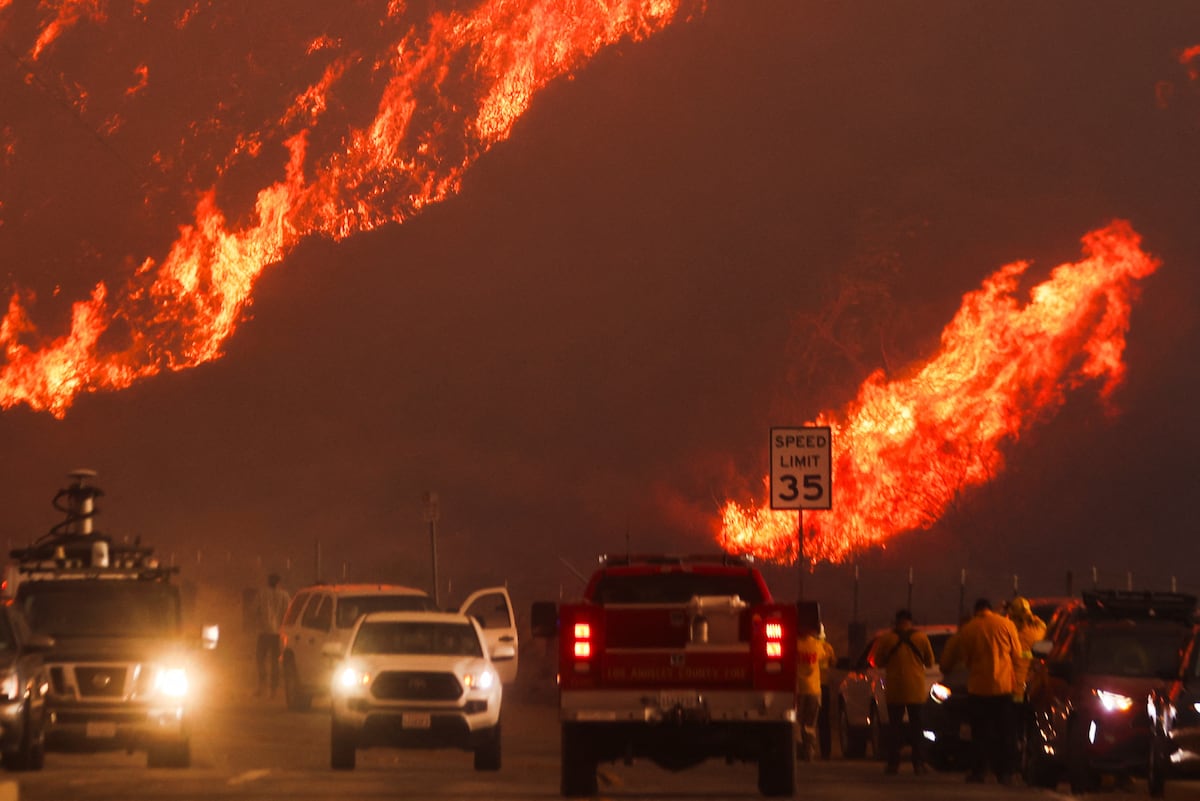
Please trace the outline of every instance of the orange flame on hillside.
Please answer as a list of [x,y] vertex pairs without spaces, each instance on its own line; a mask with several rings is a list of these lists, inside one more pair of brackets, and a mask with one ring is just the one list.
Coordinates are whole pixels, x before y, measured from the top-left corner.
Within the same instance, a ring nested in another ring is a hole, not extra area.
[[[23,403],[61,418],[79,393],[120,388],[164,370],[181,370],[217,358],[245,312],[256,280],[266,267],[281,260],[303,239],[317,234],[337,239],[402,220],[456,192],[465,169],[493,145],[507,138],[537,91],[551,81],[578,69],[601,49],[619,41],[644,39],[673,22],[682,0],[484,0],[470,10],[433,15],[420,26],[396,23],[403,34],[383,48],[373,71],[387,75],[371,122],[346,130],[337,149],[317,153],[312,128],[323,116],[348,61],[333,61],[319,79],[298,95],[273,131],[286,131],[289,157],[281,177],[258,191],[250,222],[240,225],[228,219],[215,188],[200,192],[191,223],[183,225],[165,257],[141,256],[139,268],[117,292],[99,282],[87,299],[74,303],[70,331],[48,342],[38,336],[28,311],[29,293],[14,292],[0,325],[5,361],[0,372],[0,409]],[[62,0],[29,49],[29,64],[39,60],[75,26],[100,23],[107,5],[93,0]],[[237,159],[259,156],[264,138],[262,131],[243,131],[217,175]],[[469,103],[447,98],[446,83],[461,91],[464,82],[470,89]],[[132,95],[141,94],[149,74],[143,66],[134,77]],[[99,127],[107,134],[120,129],[119,117]],[[398,17],[404,4],[388,2],[386,14]]]
[[[1140,239],[1128,223],[1118,221],[1083,237],[1084,259],[1055,267],[1048,279],[1034,287],[1024,305],[1014,297],[1028,262],[1005,265],[964,298],[958,313],[942,333],[940,351],[905,378],[888,381],[880,370],[869,377],[840,416],[826,411],[813,424],[832,427],[832,510],[804,512],[805,560],[840,562],[856,551],[880,544],[898,533],[929,528],[962,491],[990,480],[1003,467],[1002,445],[1016,440],[1034,423],[1048,416],[1064,402],[1066,393],[1099,380],[1101,396],[1107,399],[1124,377],[1123,353],[1136,281],[1155,272],[1159,262],[1141,250]],[[730,500],[724,507],[716,538],[724,550],[782,562],[797,561],[797,512],[744,506]]]

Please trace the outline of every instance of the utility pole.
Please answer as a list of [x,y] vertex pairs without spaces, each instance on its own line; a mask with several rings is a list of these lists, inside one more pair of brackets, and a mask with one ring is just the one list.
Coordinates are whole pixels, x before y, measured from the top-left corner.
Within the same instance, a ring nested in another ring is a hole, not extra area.
[[437,554],[436,526],[440,515],[439,500],[436,492],[426,491],[421,494],[424,508],[423,516],[429,527],[432,568],[433,598],[436,606],[440,608],[439,595],[439,586]]

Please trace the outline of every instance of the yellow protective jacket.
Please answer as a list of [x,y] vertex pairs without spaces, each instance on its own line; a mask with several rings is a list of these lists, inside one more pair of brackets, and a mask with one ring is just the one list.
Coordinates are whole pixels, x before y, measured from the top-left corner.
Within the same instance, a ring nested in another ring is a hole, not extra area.
[[885,670],[885,699],[888,704],[913,704],[924,703],[928,696],[926,669],[934,664],[934,656],[929,639],[923,632],[911,628],[903,630],[892,630],[879,636],[872,647],[869,657],[870,665]]
[[961,626],[958,632],[947,642],[940,660],[940,667],[946,674],[963,664],[968,670],[967,691],[969,695],[991,696],[1012,694],[1014,690],[1017,661],[1020,657],[1021,647],[1016,628],[1010,619],[985,609],[975,615]]
[[832,647],[813,634],[797,639],[797,694],[819,695],[821,691],[821,673],[832,667],[834,660]]
[[1019,700],[1024,697],[1024,690],[1030,665],[1033,657],[1031,648],[1032,644],[1045,638],[1047,627],[1046,623],[1039,617],[1035,615],[1023,618],[1011,618],[1016,628],[1021,649],[1019,657],[1016,661],[1013,694]]

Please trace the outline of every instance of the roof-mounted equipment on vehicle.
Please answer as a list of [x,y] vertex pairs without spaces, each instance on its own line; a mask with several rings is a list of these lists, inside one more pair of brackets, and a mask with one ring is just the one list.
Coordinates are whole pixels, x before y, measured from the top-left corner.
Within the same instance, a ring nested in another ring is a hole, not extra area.
[[1191,594],[1157,591],[1107,590],[1095,590],[1082,592],[1083,600],[1088,609],[1098,613],[1108,614],[1114,617],[1143,617],[1190,622],[1196,613],[1197,597]]

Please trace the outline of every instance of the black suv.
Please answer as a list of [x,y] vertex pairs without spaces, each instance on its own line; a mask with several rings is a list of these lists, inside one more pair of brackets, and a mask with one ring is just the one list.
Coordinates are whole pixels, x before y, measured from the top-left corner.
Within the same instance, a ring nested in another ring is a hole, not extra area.
[[1182,654],[1178,672],[1171,682],[1151,694],[1147,709],[1150,717],[1151,745],[1147,779],[1151,797],[1160,797],[1164,794],[1166,781],[1170,778],[1200,778],[1200,625],[1193,627],[1193,634]]
[[49,679],[43,656],[54,644],[52,638],[33,633],[23,615],[12,604],[0,604],[0,751],[3,755],[3,765],[6,770],[40,770],[44,763],[45,728],[47,716],[46,699]]
[[1036,658],[1031,666],[1027,687],[1028,709],[1022,753],[1023,771],[1027,784],[1053,788],[1064,774],[1074,794],[1095,789],[1103,773],[1119,776],[1144,775],[1149,762],[1151,729],[1146,711],[1149,694],[1164,687],[1178,674],[1180,654],[1191,635],[1197,598],[1186,594],[1111,590],[1087,592],[1060,611],[1061,621],[1052,640],[1035,645]]

